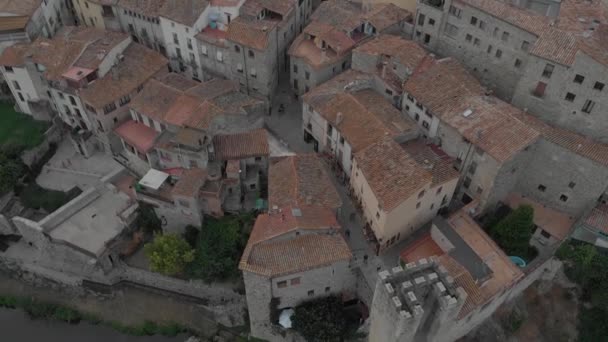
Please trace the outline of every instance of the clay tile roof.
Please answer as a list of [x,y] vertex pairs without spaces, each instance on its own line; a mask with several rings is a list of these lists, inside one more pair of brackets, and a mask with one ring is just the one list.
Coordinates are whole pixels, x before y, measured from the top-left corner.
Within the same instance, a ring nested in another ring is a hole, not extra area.
[[364,148],[388,135],[394,137],[416,130],[416,125],[410,118],[406,118],[381,95],[372,90],[367,89],[351,93],[340,93],[329,100],[325,105],[315,108],[317,112],[341,132],[350,145],[353,151],[356,152]]
[[240,17],[238,17],[232,21],[228,27],[227,34],[227,39],[236,43],[262,51],[267,48],[270,33],[274,28],[276,24],[275,22],[267,20],[253,20]]
[[159,10],[159,16],[167,18],[171,20],[187,26],[192,27],[205,10],[209,5],[209,1],[205,0],[171,0],[169,1],[164,1],[163,5]]
[[131,10],[144,15],[151,17],[158,17],[161,9],[169,0],[118,0],[118,7],[126,9]]
[[300,154],[298,155],[286,157],[271,161],[269,168],[268,186],[269,198],[269,205],[271,208],[275,206],[281,207],[291,205],[295,206],[310,205],[315,205],[333,208],[339,208],[343,205],[341,199],[326,170],[322,160],[315,154]]
[[432,174],[427,170],[420,166],[418,162],[407,153],[395,142],[390,138],[387,137],[375,143],[355,154],[356,165],[369,185],[380,205],[385,211],[390,211],[398,206],[404,201],[416,194],[427,185],[430,185],[433,179]]
[[171,193],[174,195],[186,197],[194,197],[199,191],[206,181],[207,175],[207,170],[199,168],[193,168],[189,169],[185,169],[174,186]]
[[351,89],[360,89],[373,88],[375,80],[373,75],[352,69],[349,69],[342,73],[314,88],[303,96],[303,101],[317,110],[331,101],[337,94],[351,91]]
[[[538,131],[523,122],[518,118],[522,112],[517,108],[494,97],[484,96],[485,91],[474,77],[470,75],[458,61],[450,58],[423,63],[404,84],[404,90],[425,106],[433,115],[437,115],[442,121],[457,130],[461,135],[500,162],[506,161],[525,148],[535,142],[539,135]],[[472,111],[465,117],[464,112]]]
[[39,8],[43,0],[2,0],[0,3],[0,13],[10,14],[10,16],[27,16],[29,17],[33,15],[35,11]]
[[65,27],[56,33],[53,39],[40,38],[29,44],[18,44],[5,49],[0,60],[1,65],[19,66],[24,65],[26,57],[31,57],[32,61],[45,67],[44,76],[51,81],[59,78],[67,71],[74,66],[90,69],[97,69],[111,49],[128,38],[128,34],[117,32],[110,32],[94,28],[80,27]]
[[596,231],[603,232],[604,234],[608,234],[608,205],[600,203],[594,208],[585,216],[583,220],[583,224],[591,228]]
[[279,14],[285,18],[296,6],[296,0],[247,0],[242,6],[241,10],[243,14],[256,17],[263,9],[266,9]]
[[385,55],[395,58],[398,62],[407,68],[412,71],[419,65],[427,54],[427,52],[417,43],[411,40],[405,39],[399,36],[385,34],[381,34],[373,39],[368,41],[357,47],[354,51],[354,53],[360,53],[374,55],[378,56]]
[[142,85],[156,73],[166,68],[168,63],[167,59],[158,53],[139,44],[132,43],[123,53],[124,59],[112,68],[106,75],[92,83],[88,87],[81,90],[81,96],[85,102],[94,107],[99,109],[108,104],[113,102],[117,102],[121,97],[134,93],[138,87]]
[[420,140],[414,140],[401,144],[401,147],[422,167],[429,170],[432,176],[432,185],[433,187],[451,180],[457,179],[460,173],[453,168],[454,159],[449,156],[438,146],[431,144],[426,144]]
[[[288,207],[270,213],[259,215],[250,236],[239,265],[240,270],[252,272],[271,277],[309,270],[318,267],[326,266],[338,261],[350,260],[352,255],[343,237],[339,232],[340,226],[334,214],[332,209],[316,206]],[[289,239],[279,238],[293,231],[305,231],[308,233]]]
[[219,160],[245,159],[255,157],[268,156],[270,152],[269,149],[267,132],[263,129],[258,129],[252,131],[226,135],[218,135],[214,136],[213,141],[214,149],[216,157]]
[[604,166],[608,166],[608,145],[591,139],[582,135],[558,127],[552,126],[537,118],[527,113],[519,112],[515,114],[520,120],[530,127],[538,131],[544,139],[550,142],[597,163]]
[[375,27],[378,32],[380,32],[389,27],[393,25],[397,24],[402,21],[412,22],[412,15],[409,11],[399,7],[392,3],[387,3],[383,4],[378,4],[362,17]]
[[132,120],[129,120],[116,128],[115,133],[140,152],[146,154],[154,145],[154,143],[159,133],[152,128]]
[[129,102],[129,107],[136,111],[156,120],[164,120],[164,118],[169,109],[181,94],[177,89],[171,87],[156,79],[150,79],[145,85],[141,92]]

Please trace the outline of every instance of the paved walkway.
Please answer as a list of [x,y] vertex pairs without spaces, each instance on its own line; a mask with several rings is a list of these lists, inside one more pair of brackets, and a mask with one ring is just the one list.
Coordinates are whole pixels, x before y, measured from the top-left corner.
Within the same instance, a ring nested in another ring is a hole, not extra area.
[[97,153],[89,158],[85,158],[78,153],[68,139],[64,139],[59,145],[55,154],[45,166],[36,181],[41,186],[49,189],[65,191],[77,186],[84,190],[95,184],[99,178],[104,176],[120,166],[111,156],[103,153]]

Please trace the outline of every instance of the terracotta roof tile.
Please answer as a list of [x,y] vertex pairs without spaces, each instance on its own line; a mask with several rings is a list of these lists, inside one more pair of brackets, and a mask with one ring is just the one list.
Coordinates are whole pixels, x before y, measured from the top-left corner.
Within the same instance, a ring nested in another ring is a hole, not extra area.
[[400,23],[401,21],[405,21],[411,23],[413,19],[413,15],[407,10],[397,6],[392,3],[377,4],[368,12],[363,15],[363,18],[375,27],[378,32],[380,32],[393,25]]
[[351,93],[341,93],[336,95],[323,105],[315,108],[318,113],[339,130],[351,146],[352,150],[356,152],[364,148],[388,135],[395,137],[417,130],[417,126],[410,118],[406,118],[383,97],[372,90],[367,89]]
[[246,15],[257,17],[260,12],[264,9],[277,13],[283,16],[284,18],[290,14],[292,10],[296,9],[296,0],[247,0],[242,4],[241,12]]
[[240,133],[225,135],[218,135],[214,136],[213,141],[214,149],[216,157],[219,160],[245,159],[254,157],[269,156],[270,151],[269,149],[267,133],[265,129],[258,129],[256,130]]
[[168,60],[158,53],[139,44],[132,43],[124,52],[124,60],[113,66],[111,71],[101,78],[91,83],[88,87],[81,90],[81,96],[84,101],[95,108],[100,109],[110,103],[116,102],[122,97],[134,93],[138,87],[142,85],[156,73],[167,68]]
[[141,123],[136,122],[132,120],[129,120],[116,128],[115,133],[140,152],[143,153],[147,153],[154,145],[154,143],[159,134],[153,129]]
[[0,2],[0,12],[10,14],[14,16],[32,16],[36,10],[40,7],[43,0],[4,0]]
[[356,165],[369,185],[379,203],[379,205],[384,211],[389,211],[399,206],[402,202],[421,191],[424,187],[431,184],[433,177],[431,173],[424,168],[395,142],[390,138],[386,137],[355,154]]
[[401,147],[422,167],[428,170],[432,176],[432,187],[459,178],[459,172],[453,168],[454,159],[450,157],[438,146],[431,144],[426,144],[420,140],[414,140],[401,144]]
[[586,225],[597,231],[601,232],[608,235],[608,205],[604,204],[599,204],[594,208],[584,217],[583,222]]
[[199,168],[193,168],[189,169],[185,169],[174,186],[171,193],[174,195],[186,197],[194,197],[199,191],[206,181],[207,175],[207,170]]
[[[469,74],[459,62],[451,58],[446,58],[422,64],[406,82],[404,86],[404,90],[427,108],[433,115],[437,115],[442,121],[457,130],[461,135],[500,162],[506,161],[525,148],[535,142],[539,135],[537,131],[521,121],[518,116],[523,113],[517,108],[494,97],[484,96],[485,90],[473,76]],[[471,110],[470,115],[465,116],[464,112]]]
[[198,19],[209,5],[209,1],[205,0],[172,0],[164,2],[163,6],[159,10],[159,15],[184,25],[191,27],[195,24]]
[[236,43],[262,51],[267,48],[270,34],[274,28],[276,24],[275,22],[267,20],[253,20],[240,17],[238,17],[232,21],[228,27],[227,34],[227,39]]
[[269,190],[269,204],[270,208],[276,206],[280,207],[287,206],[317,205],[332,208],[338,208],[342,206],[342,202],[338,193],[333,184],[321,159],[316,154],[301,154],[293,156],[286,157],[271,161],[269,168],[268,186]]
[[[346,261],[351,259],[352,255],[348,246],[340,232],[340,228],[332,209],[316,206],[288,207],[271,213],[259,215],[256,221],[238,268],[244,271],[252,272],[271,277],[309,270],[318,267],[326,266],[338,261]],[[281,238],[287,234],[295,231],[304,232],[301,235],[289,238]]]
[[412,71],[419,65],[427,54],[426,50],[420,46],[417,42],[394,35],[381,34],[373,39],[366,42],[357,47],[354,51],[355,54],[358,53],[380,56],[385,55],[394,58],[402,65]]

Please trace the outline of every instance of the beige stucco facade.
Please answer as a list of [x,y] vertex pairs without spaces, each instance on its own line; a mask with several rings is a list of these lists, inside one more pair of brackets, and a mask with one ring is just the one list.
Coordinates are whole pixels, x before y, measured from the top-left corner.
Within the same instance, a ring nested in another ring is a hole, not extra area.
[[357,164],[357,158],[353,159],[353,172],[351,176],[351,185],[357,198],[361,201],[363,214],[374,233],[382,250],[407,237],[416,230],[436,216],[439,209],[449,204],[458,182],[457,177],[444,183],[432,185],[430,181],[395,207],[389,210],[380,207],[378,199]]
[[98,4],[93,1],[87,0],[73,0],[74,6],[76,13],[77,18],[80,23],[90,27],[94,27],[102,29],[106,29],[103,16],[103,10],[102,6]]

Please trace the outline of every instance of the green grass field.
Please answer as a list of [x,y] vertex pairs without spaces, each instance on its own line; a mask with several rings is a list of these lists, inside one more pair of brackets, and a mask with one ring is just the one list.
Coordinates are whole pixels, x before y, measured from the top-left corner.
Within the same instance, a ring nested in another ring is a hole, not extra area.
[[15,112],[13,108],[12,104],[0,103],[0,145],[13,144],[21,145],[26,148],[32,148],[40,144],[43,140],[43,134],[50,125],[46,122],[33,120],[30,116]]

